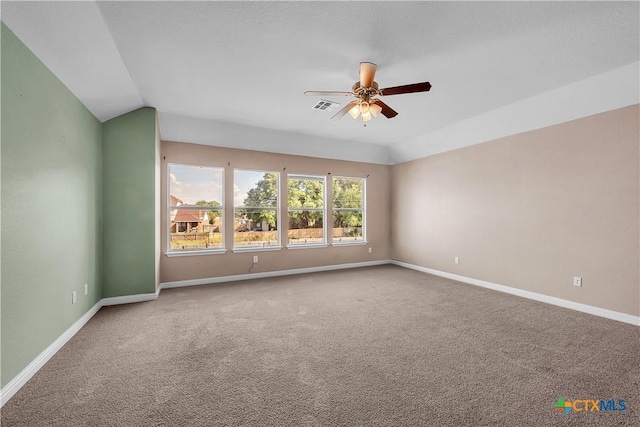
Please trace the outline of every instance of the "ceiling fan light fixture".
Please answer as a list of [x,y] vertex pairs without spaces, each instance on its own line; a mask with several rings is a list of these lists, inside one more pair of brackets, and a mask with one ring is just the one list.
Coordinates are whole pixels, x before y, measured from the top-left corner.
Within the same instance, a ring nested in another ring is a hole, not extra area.
[[369,112],[370,105],[366,101],[362,101],[359,105],[359,110],[361,114],[364,114]]
[[349,114],[353,119],[357,119],[358,115],[360,114],[360,110],[358,105],[356,105],[349,110]]
[[381,113],[382,109],[378,104],[370,104],[369,108],[369,112],[375,117],[376,117]]
[[370,121],[372,118],[372,116],[370,112],[368,111],[364,113],[361,116],[362,121],[365,122]]

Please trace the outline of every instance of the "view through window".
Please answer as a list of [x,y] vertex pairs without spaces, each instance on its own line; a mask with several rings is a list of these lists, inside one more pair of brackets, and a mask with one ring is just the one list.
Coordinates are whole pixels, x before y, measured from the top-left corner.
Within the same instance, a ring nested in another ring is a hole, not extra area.
[[364,206],[365,178],[341,177],[333,177],[333,231],[332,231],[333,243],[351,243],[364,241],[365,234],[364,229]]
[[223,194],[224,182],[223,169],[219,168],[189,165],[169,164],[169,199],[168,208],[169,230],[169,251],[187,251],[220,249],[224,247],[224,240],[223,236],[224,222]]
[[288,240],[290,245],[319,244],[325,244],[324,222],[325,210],[324,206],[325,194],[325,178],[316,176],[290,175],[288,177]]
[[278,229],[279,172],[242,170],[236,169],[234,173],[234,248],[263,248],[276,247],[280,245]]

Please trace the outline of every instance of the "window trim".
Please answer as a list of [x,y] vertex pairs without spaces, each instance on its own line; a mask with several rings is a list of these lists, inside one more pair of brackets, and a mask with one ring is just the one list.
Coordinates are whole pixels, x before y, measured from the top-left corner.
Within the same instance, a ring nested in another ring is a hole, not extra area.
[[[231,251],[235,253],[242,252],[265,251],[278,250],[282,250],[282,241],[281,230],[282,226],[281,217],[281,172],[273,170],[257,169],[233,168],[233,174],[232,187],[235,187],[235,171],[247,172],[270,173],[276,174],[277,180],[277,184],[276,207],[265,207],[235,206],[234,202],[232,209],[233,223],[231,228],[233,234]],[[276,214],[277,230],[276,228],[277,243],[276,245],[268,246],[236,246],[235,235],[235,221],[236,209],[241,208],[249,210],[253,209],[260,210],[275,210]]]
[[[334,208],[334,195],[333,193],[331,202],[332,210],[331,209],[332,219],[331,246],[345,246],[364,245],[368,244],[367,235],[366,217],[367,193],[367,177],[347,176],[338,175],[332,176],[332,180],[339,179],[357,179],[362,180],[362,208]],[[347,242],[335,242],[333,235],[333,213],[342,211],[351,211],[362,212],[362,240]],[[332,182],[332,190],[333,188],[333,180]]]
[[[303,249],[310,248],[327,247],[329,243],[328,237],[327,216],[327,175],[296,174],[287,174],[287,242],[286,247],[289,249]],[[288,237],[289,212],[294,211],[306,211],[311,211],[322,212],[323,216],[323,238],[322,242],[312,243],[297,244],[289,242],[289,235]],[[289,206],[288,187],[289,189],[288,182],[289,178],[296,179],[309,179],[322,181],[323,185],[323,208],[297,208],[299,207],[292,208]]]
[[[168,257],[179,257],[186,256],[223,254],[227,252],[226,245],[226,221],[225,198],[225,184],[226,180],[224,167],[198,164],[179,163],[167,162],[166,171],[167,171],[166,178],[166,207],[167,221],[165,222],[166,228],[166,251],[164,254]],[[221,206],[217,207],[222,213],[221,238],[221,247],[208,249],[180,250],[171,250],[171,209],[198,210],[202,210],[202,208],[191,206],[184,207],[171,205],[171,166],[178,166],[195,167],[213,169],[218,169],[221,173]]]

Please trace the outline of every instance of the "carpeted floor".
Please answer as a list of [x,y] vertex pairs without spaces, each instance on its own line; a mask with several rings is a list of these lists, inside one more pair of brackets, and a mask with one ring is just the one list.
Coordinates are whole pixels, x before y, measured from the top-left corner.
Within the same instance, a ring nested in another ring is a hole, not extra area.
[[[209,425],[290,426],[463,426],[640,425],[640,331],[638,327],[516,297],[393,266],[376,267],[165,290],[157,301],[104,308],[1,409],[2,426],[201,426]],[[566,416],[553,408],[558,399],[625,399],[627,411],[569,412]]]

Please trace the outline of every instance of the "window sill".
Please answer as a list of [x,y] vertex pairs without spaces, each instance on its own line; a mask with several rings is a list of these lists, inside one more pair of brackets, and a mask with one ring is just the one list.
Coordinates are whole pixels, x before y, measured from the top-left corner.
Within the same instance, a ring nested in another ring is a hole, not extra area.
[[253,252],[279,251],[283,248],[281,246],[259,247],[255,246],[257,247],[244,247],[234,248],[233,247],[232,252],[236,253]]
[[368,242],[366,241],[357,241],[353,242],[337,242],[331,243],[331,246],[361,246],[368,245]]
[[324,248],[328,247],[328,244],[324,243],[319,243],[315,244],[294,244],[286,245],[287,249],[301,249],[320,248]]
[[224,254],[228,251],[225,249],[213,249],[211,250],[203,250],[183,251],[177,252],[179,251],[174,251],[166,252],[164,256],[171,257],[197,256],[205,255],[209,255]]

